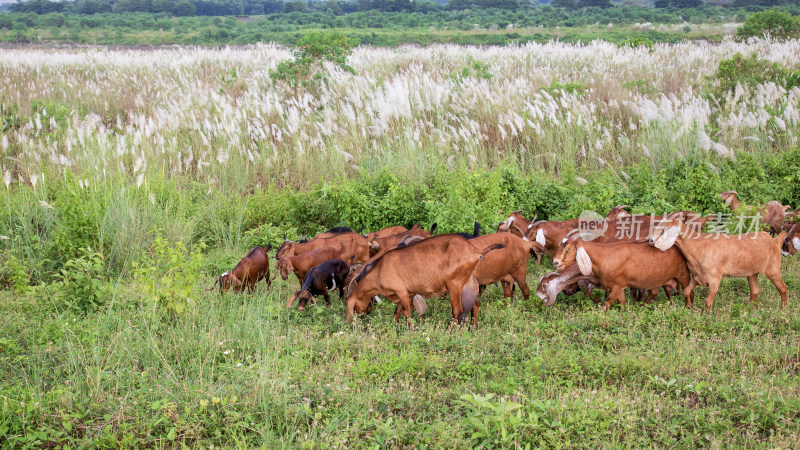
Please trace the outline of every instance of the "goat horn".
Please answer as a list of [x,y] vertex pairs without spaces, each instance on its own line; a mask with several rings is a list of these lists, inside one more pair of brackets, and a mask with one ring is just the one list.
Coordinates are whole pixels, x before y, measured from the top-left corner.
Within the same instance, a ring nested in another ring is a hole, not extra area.
[[573,235],[580,232],[580,230],[576,228],[568,232],[565,238],[569,238]]

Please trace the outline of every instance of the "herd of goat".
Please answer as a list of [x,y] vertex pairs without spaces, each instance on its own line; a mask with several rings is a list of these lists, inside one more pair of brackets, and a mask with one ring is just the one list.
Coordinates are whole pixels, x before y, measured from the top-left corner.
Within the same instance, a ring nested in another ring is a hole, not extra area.
[[[770,231],[739,234],[704,233],[704,226],[716,216],[705,217],[687,210],[664,215],[630,215],[627,206],[616,206],[606,216],[603,227],[588,237],[579,228],[581,219],[561,221],[528,220],[517,210],[491,234],[480,235],[480,225],[476,223],[474,232],[434,235],[436,224],[428,231],[420,227],[393,226],[362,235],[346,227],[335,228],[310,239],[283,242],[277,251],[275,272],[285,280],[294,273],[301,287],[287,300],[287,309],[297,300],[300,310],[321,295],[330,306],[329,291],[337,290],[346,307],[346,322],[352,322],[354,315],[370,313],[374,304],[383,297],[396,303],[395,321],[403,314],[411,326],[411,310],[423,314],[427,307],[423,298],[449,296],[454,321],[462,322],[471,314],[472,325],[476,327],[480,296],[486,285],[501,283],[504,297],[512,297],[516,283],[525,299],[530,297],[526,280],[529,256],[550,255],[556,270],[543,275],[535,293],[547,305],[552,305],[561,291],[570,296],[580,290],[597,302],[591,293],[596,289],[603,289],[607,295],[602,307],[605,311],[617,300],[624,306],[626,287],[636,299],[649,303],[662,288],[669,299],[677,292],[682,292],[687,307],[692,307],[696,285],[709,287],[705,306],[711,309],[722,277],[746,277],[750,287],[750,303],[759,295],[758,274],[764,274],[780,292],[782,306],[787,306],[787,287],[781,277],[781,255],[795,255],[800,249],[798,210],[787,212],[789,207],[774,201],[753,208]],[[271,286],[268,252],[271,246],[253,248],[233,269],[218,277],[220,291],[253,291],[256,283],[263,279]],[[724,203],[734,211],[742,206],[734,190],[719,194]],[[636,234],[630,232],[632,223],[636,223]]]

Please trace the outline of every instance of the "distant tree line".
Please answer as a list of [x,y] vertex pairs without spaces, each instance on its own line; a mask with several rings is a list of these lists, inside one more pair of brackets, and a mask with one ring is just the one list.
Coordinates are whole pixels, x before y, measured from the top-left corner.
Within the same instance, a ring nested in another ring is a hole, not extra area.
[[[441,0],[437,2],[426,0],[353,0],[340,2],[336,0],[291,0],[287,1],[277,0],[76,0],[72,1],[29,0],[15,2],[7,7],[10,12],[43,14],[58,13],[98,14],[103,13],[165,13],[175,16],[236,16],[319,11],[336,15],[341,15],[358,11],[401,12],[417,12],[424,13],[450,10],[457,11],[494,8],[513,11],[543,4],[568,10],[588,8],[609,8],[622,4],[611,0]],[[704,6],[753,7],[767,7],[798,4],[796,0],[653,0],[654,8],[667,9],[699,8]],[[625,0],[624,5],[631,5],[631,0]]]

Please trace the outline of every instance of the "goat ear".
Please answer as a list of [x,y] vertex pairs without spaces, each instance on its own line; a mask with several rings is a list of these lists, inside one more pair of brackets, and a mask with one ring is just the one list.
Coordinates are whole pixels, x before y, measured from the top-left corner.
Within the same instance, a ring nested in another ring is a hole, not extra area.
[[291,307],[293,303],[297,296],[297,292],[295,292],[289,299],[286,306],[287,309]]
[[581,272],[584,276],[589,276],[592,272],[592,263],[590,258],[588,254],[582,246],[577,248],[576,256],[576,260],[579,268]]
[[547,253],[547,252],[546,248],[537,242],[529,241],[530,251],[532,254],[539,255]]
[[538,244],[544,247],[546,247],[546,240],[543,229],[538,229],[536,235],[536,239],[535,239]]
[[732,202],[734,197],[731,195],[730,195],[725,198],[724,203],[727,208],[728,205],[729,207]]
[[654,246],[660,250],[665,251],[674,245],[677,239],[680,234],[680,225],[675,225],[670,227],[655,241]]

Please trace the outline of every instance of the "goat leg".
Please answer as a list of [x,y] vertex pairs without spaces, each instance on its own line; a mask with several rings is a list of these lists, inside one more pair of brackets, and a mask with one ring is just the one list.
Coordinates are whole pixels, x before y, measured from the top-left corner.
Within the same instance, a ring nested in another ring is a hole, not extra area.
[[331,302],[330,297],[326,289],[325,291],[324,289],[323,294],[326,304],[326,306],[329,307],[331,306]]

